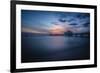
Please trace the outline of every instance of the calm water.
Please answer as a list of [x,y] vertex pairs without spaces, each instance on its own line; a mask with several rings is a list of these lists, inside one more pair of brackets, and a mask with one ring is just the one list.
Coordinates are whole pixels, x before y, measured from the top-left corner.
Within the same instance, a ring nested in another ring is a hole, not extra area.
[[76,60],[89,59],[90,57],[90,42],[89,38],[83,37],[75,37],[59,36],[33,36],[31,37],[22,37],[22,62],[35,62],[50,61],[59,61],[63,60],[61,61],[66,60]]

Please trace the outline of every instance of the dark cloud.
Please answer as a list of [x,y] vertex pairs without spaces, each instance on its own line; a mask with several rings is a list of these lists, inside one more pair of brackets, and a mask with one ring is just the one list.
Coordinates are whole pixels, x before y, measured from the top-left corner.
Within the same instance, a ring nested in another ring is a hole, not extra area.
[[82,19],[89,17],[90,15],[91,14],[87,13],[82,14],[80,13],[76,15],[77,18]]
[[71,23],[68,25],[79,25],[76,23]]
[[85,27],[89,27],[90,23],[91,22],[87,22],[82,25]]
[[69,22],[71,22],[77,20],[75,18],[71,18],[71,19],[66,20]]
[[62,18],[58,20],[61,22],[66,22],[66,19]]

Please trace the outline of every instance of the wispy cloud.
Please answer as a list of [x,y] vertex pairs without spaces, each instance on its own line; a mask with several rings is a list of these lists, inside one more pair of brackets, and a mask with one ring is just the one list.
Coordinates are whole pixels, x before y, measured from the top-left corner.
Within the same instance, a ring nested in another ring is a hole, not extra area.
[[35,33],[46,34],[47,32],[36,30],[29,28],[22,27],[22,30],[20,31],[30,33]]

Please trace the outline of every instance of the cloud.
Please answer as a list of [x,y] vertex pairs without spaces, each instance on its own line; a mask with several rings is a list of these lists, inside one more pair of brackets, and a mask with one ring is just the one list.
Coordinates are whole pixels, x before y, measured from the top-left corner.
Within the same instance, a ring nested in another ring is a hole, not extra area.
[[71,25],[79,25],[76,23],[70,23],[72,24],[68,24]]
[[75,16],[80,19],[84,19],[91,16],[90,15],[89,13],[79,13]]
[[82,25],[85,27],[89,27],[90,23],[91,22],[87,22]]
[[48,32],[44,31],[46,32],[42,31],[41,31],[29,28],[22,27],[21,31],[23,32],[30,33],[37,33],[40,34],[38,33],[42,34],[40,33],[45,34]]
[[59,19],[60,22],[66,22],[66,20],[64,19]]

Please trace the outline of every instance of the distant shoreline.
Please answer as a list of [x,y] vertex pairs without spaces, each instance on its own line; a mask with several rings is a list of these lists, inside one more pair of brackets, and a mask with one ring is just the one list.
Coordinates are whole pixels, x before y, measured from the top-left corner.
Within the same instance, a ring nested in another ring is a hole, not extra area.
[[28,33],[22,32],[21,35],[24,36],[28,37],[31,36],[62,36],[75,37],[90,37],[90,35],[88,34],[66,34],[68,35],[64,34],[38,34]]

